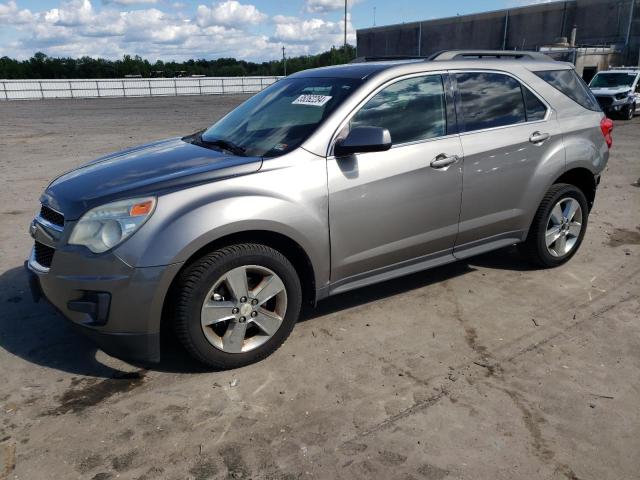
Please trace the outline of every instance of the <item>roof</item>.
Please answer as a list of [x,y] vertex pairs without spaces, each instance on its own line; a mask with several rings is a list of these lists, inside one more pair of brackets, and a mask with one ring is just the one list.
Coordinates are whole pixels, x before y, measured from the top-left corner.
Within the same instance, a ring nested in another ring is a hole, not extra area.
[[572,68],[573,66],[564,62],[555,61],[547,56],[541,55],[531,57],[526,55],[521,58],[508,57],[498,58],[460,58],[461,51],[456,51],[451,59],[445,57],[441,60],[430,61],[426,59],[409,59],[381,61],[369,61],[304,70],[291,75],[290,78],[347,78],[364,80],[371,77],[380,72],[392,69],[399,69],[406,73],[410,70],[415,72],[435,70],[476,68],[474,69],[496,69],[508,71],[512,67],[517,65],[532,71],[558,70]]
[[393,61],[386,61],[346,64],[310,69],[291,74],[290,78],[308,78],[315,77],[342,78],[365,79],[378,72],[409,63],[423,63],[419,60],[397,60]]

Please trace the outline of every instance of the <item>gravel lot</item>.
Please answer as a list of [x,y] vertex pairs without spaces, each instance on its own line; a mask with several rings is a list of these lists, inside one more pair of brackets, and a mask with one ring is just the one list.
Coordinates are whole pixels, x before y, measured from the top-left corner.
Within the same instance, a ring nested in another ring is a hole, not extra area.
[[207,125],[234,106],[243,97],[182,97],[69,101],[0,102],[0,479],[269,479],[325,478],[330,479],[638,479],[640,466],[640,120],[617,122],[612,156],[602,182],[583,248],[571,262],[555,270],[531,270],[511,248],[326,300],[304,317],[280,351],[259,364],[228,372],[205,372],[169,341],[163,364],[148,369],[110,358],[73,330],[46,303],[33,304],[21,266],[32,244],[26,230],[36,210],[40,192],[54,176],[100,154],[155,139],[192,132]]

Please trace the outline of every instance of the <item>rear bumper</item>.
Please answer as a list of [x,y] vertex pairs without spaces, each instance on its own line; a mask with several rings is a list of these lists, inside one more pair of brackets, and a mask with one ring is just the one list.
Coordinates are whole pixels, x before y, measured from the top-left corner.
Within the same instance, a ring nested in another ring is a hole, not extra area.
[[49,271],[44,271],[30,261],[24,262],[29,276],[29,283],[34,299],[44,298],[66,317],[77,329],[92,340],[106,353],[123,359],[147,362],[158,362],[160,358],[160,325],[164,300],[175,274],[179,271],[181,264],[143,268],[131,268],[113,254],[95,256],[79,251],[57,250]]

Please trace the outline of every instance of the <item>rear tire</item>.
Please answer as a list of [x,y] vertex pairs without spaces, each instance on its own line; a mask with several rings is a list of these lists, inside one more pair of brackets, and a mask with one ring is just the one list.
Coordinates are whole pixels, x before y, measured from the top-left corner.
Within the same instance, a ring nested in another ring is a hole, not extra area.
[[568,261],[579,249],[586,231],[589,211],[587,200],[583,192],[574,185],[566,184],[554,184],[545,195],[535,215],[526,240],[517,246],[521,253],[534,265],[545,268],[556,267]]
[[233,369],[256,362],[276,351],[290,334],[299,316],[302,297],[301,285],[296,270],[286,257],[276,250],[265,245],[245,243],[221,248],[205,255],[186,268],[180,275],[175,293],[174,304],[175,327],[178,337],[189,353],[200,362],[217,369]]

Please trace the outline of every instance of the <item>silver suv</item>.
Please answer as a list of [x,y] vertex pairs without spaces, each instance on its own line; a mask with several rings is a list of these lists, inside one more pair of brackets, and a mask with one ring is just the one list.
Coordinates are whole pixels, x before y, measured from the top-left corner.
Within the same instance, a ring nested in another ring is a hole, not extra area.
[[448,51],[427,60],[368,61],[295,73],[247,100],[209,128],[185,137],[163,140],[100,158],[53,180],[41,197],[41,211],[30,226],[35,243],[27,264],[35,296],[40,293],[108,353],[135,360],[159,361],[161,329],[174,332],[192,356],[215,368],[234,368],[259,360],[276,350],[291,332],[304,303],[515,244],[540,267],[560,266],[575,254],[582,241],[600,177],[610,154],[612,124],[572,67],[536,53]]

